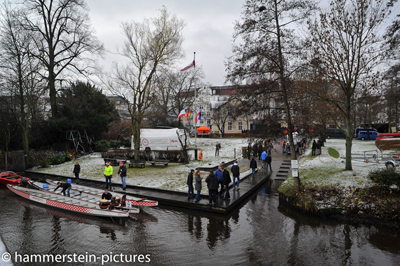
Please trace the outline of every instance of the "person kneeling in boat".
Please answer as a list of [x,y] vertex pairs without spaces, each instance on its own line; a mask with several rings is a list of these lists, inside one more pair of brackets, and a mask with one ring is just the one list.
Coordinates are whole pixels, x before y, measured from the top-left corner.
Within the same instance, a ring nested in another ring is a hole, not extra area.
[[68,197],[70,197],[71,184],[69,183],[63,183],[59,182],[58,181],[57,186],[52,193],[54,193],[57,189],[61,187],[62,189],[61,194],[62,192],[65,197],[66,195],[65,191],[67,191]]
[[104,193],[102,195],[102,199],[105,199],[109,201],[107,202],[111,202],[112,196],[112,194],[108,192],[107,188]]

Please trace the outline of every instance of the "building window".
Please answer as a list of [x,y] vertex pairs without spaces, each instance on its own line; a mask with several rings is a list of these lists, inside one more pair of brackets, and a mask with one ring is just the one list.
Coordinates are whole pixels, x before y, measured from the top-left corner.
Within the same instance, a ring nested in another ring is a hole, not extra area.
[[207,119],[207,125],[211,125],[211,120],[209,119]]
[[230,108],[227,108],[227,111],[228,115],[232,115],[232,108],[228,107]]
[[238,124],[238,130],[241,131],[243,130],[243,125],[242,121],[239,121]]
[[228,131],[232,131],[233,129],[233,124],[230,120],[228,123]]

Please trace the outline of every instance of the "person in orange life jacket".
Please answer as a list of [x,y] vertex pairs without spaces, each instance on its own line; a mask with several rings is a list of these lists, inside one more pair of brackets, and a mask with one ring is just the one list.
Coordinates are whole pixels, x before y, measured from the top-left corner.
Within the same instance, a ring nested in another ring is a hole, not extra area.
[[285,153],[285,140],[283,140],[281,144],[282,148],[282,153]]

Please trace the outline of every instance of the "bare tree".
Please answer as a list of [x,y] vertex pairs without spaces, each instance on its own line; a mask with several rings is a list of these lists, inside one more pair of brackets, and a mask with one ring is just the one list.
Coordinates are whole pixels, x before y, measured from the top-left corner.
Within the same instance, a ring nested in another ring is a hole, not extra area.
[[[265,1],[261,0],[247,0],[244,5],[243,18],[241,22],[236,23],[234,36],[235,40],[240,38],[244,42],[234,47],[234,55],[228,63],[228,73],[227,80],[236,83],[242,83],[245,79],[248,83],[277,84],[274,89],[282,100],[282,106],[285,111],[285,120],[288,126],[288,134],[291,150],[295,150],[292,133],[293,129],[291,114],[290,92],[293,87],[292,75],[297,71],[303,47],[300,42],[293,29],[294,23],[300,23],[307,18],[316,7],[312,0],[284,0],[280,1],[276,0]],[[295,177],[295,186],[298,190],[300,186],[300,180]],[[292,158],[295,159],[296,154],[292,151]]]
[[383,94],[385,98],[386,102],[386,107],[389,126],[389,131],[392,125],[398,125],[400,116],[399,110],[400,93],[398,83],[399,85],[400,71],[400,65],[396,64],[390,68],[384,75],[385,85],[383,88]]
[[243,112],[241,112],[243,106],[241,100],[240,100],[235,97],[231,97],[228,101],[220,103],[218,106],[214,106],[212,114],[212,124],[216,125],[222,137],[223,137],[225,133],[226,123],[229,117],[230,118],[235,118],[241,115],[243,115]]
[[222,137],[224,136],[225,130],[225,125],[228,118],[230,115],[229,110],[224,104],[220,106],[216,108],[215,108],[212,114],[212,124],[216,125]]
[[141,23],[137,22],[126,22],[122,23],[122,30],[126,39],[121,54],[127,62],[125,65],[115,63],[109,87],[113,93],[122,97],[129,102],[128,109],[131,117],[132,131],[134,138],[135,154],[135,158],[138,159],[140,144],[140,130],[144,117],[145,112],[155,100],[155,91],[152,91],[154,78],[158,70],[163,67],[170,66],[178,59],[182,57],[181,45],[183,40],[181,33],[184,27],[184,22],[175,16],[168,13],[164,6],[160,11],[159,17],[145,20]]
[[15,107],[10,109],[10,111],[16,110],[17,111],[14,115],[22,136],[22,147],[27,156],[29,153],[29,135],[31,112],[36,98],[40,96],[43,91],[41,82],[38,74],[41,69],[40,62],[31,54],[34,50],[32,34],[22,28],[19,22],[21,18],[21,12],[17,9],[11,9],[10,5],[4,4],[2,7],[2,11],[0,23],[0,52],[2,55],[0,59],[0,67],[1,71],[0,78],[6,81],[7,86],[3,88],[3,92],[11,98],[15,97]]
[[167,116],[172,116],[177,117],[182,108],[191,109],[194,100],[195,90],[197,94],[203,85],[200,79],[204,78],[204,73],[202,67],[197,67],[197,68],[185,71],[176,72],[176,71],[166,69],[161,72],[157,73],[155,80],[153,84],[156,98],[155,99],[155,108],[163,117],[164,123],[167,124]]
[[339,0],[331,0],[329,11],[321,11],[318,19],[309,22],[309,28],[310,42],[312,46],[311,54],[320,60],[322,68],[325,70],[324,75],[325,81],[331,84],[329,93],[325,94],[317,93],[319,97],[335,107],[341,113],[346,125],[346,159],[345,170],[352,170],[351,153],[353,135],[352,118],[351,116],[354,104],[354,96],[357,90],[361,93],[364,90],[370,90],[373,86],[378,77],[372,73],[379,62],[379,57],[383,55],[383,50],[381,49],[382,39],[377,32],[378,28],[389,13],[389,8],[384,0],[349,0],[345,1]]
[[57,95],[56,84],[56,80],[62,80],[62,74],[66,72],[82,74],[87,76],[94,65],[92,56],[102,54],[103,48],[95,36],[89,22],[89,18],[86,12],[87,8],[84,0],[24,0],[26,8],[22,23],[24,28],[31,32],[36,49],[32,51],[33,55],[42,63],[46,71],[42,73],[42,78],[47,81],[50,98],[52,116],[57,117],[57,108],[56,99]]

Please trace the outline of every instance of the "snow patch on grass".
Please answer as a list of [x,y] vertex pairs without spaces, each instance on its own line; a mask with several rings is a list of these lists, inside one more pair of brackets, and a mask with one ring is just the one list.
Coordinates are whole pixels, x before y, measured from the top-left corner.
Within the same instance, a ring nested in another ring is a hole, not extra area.
[[[242,147],[247,147],[249,140],[242,138],[228,138],[224,139],[206,138],[198,138],[197,141],[198,152],[203,151],[203,160],[196,161],[192,160],[189,164],[184,165],[175,163],[170,163],[168,167],[160,166],[152,166],[147,163],[145,168],[127,168],[127,175],[126,182],[130,185],[139,185],[149,187],[153,187],[181,191],[187,191],[187,187],[186,183],[187,177],[191,169],[195,169],[201,166],[212,165],[218,165],[223,161],[228,161],[234,159],[236,148],[236,158],[242,158]],[[81,166],[81,172],[80,177],[85,178],[104,181],[104,161],[99,152],[81,157],[77,160]],[[39,169],[38,171],[41,172],[73,177],[74,178],[73,170],[75,161],[72,161],[61,164]],[[112,182],[120,185],[121,181],[117,174],[119,167],[113,165],[113,175]],[[208,193],[205,181],[208,173],[204,171],[200,173],[203,178],[203,187],[202,194]],[[241,166],[241,175],[243,176],[250,172],[249,167]],[[217,143],[221,143],[221,149],[219,152],[219,156],[215,156],[215,147]],[[194,157],[194,151],[189,151],[193,159]]]

